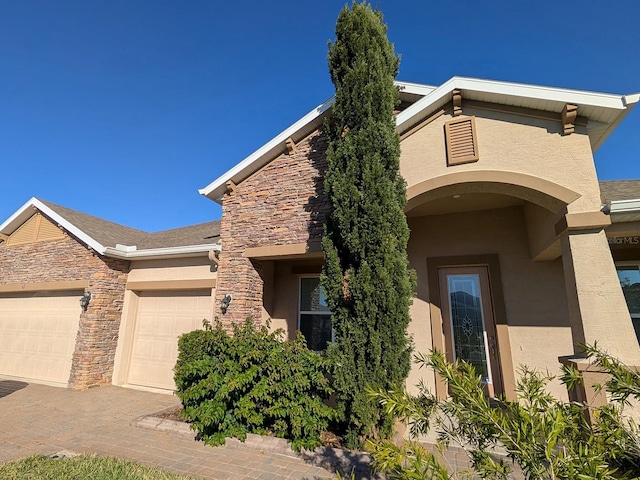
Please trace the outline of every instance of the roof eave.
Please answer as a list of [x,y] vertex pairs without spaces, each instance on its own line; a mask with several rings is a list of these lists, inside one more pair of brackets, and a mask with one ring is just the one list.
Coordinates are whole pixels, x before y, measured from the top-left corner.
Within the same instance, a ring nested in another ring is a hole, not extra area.
[[144,260],[164,258],[179,258],[205,256],[211,251],[221,252],[221,247],[219,243],[213,244],[191,245],[186,246],[157,248],[136,250],[126,250],[110,247],[106,247],[104,255],[109,257],[130,260]]
[[[226,190],[226,183],[235,178],[242,181],[263,166],[261,160],[266,164],[274,156],[284,150],[284,142],[291,137],[297,142],[296,134],[306,126],[320,118],[331,106],[334,100],[333,96],[304,116],[299,120],[249,156],[205,187],[198,190],[200,194],[218,203],[222,203],[222,199]],[[396,81],[395,83],[403,93],[423,96],[432,92],[437,87],[409,82],[402,82]]]
[[245,178],[251,174],[258,161],[276,149],[280,149],[286,140],[308,124],[317,119],[330,108],[333,102],[333,96],[331,98],[315,108],[295,123],[272,139],[271,141],[264,145],[231,169],[205,187],[199,190],[200,194],[210,199],[220,203],[226,189],[226,183],[235,177]]
[[640,100],[640,94],[632,94],[620,97],[625,108],[620,112],[615,121],[611,123],[600,137],[593,142],[592,146],[593,152],[597,151],[604,142]]
[[21,225],[33,215],[33,209],[37,209],[56,223],[65,230],[80,240],[99,254],[104,254],[106,247],[67,220],[52,209],[34,197],[32,197],[12,215],[4,222],[0,226],[0,233],[11,234]]
[[[404,92],[424,96],[396,116],[396,125],[399,133],[418,123],[435,109],[447,102],[451,93],[455,89],[512,97],[529,98],[561,104],[574,104],[606,109],[619,110],[619,114],[606,130],[597,137],[592,138],[593,151],[597,149],[622,120],[633,106],[640,101],[640,94],[635,94],[623,96],[596,92],[583,91],[464,77],[453,77],[438,87],[410,83],[396,82]],[[286,139],[293,136],[328,110],[333,102],[332,97],[285,130],[269,142],[204,188],[200,189],[199,193],[221,204],[229,180],[240,182],[264,166],[276,155],[284,149],[284,143]]]

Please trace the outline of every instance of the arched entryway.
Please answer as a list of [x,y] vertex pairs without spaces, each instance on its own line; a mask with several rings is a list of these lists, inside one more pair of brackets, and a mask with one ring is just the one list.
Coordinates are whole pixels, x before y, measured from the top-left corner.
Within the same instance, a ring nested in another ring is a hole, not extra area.
[[[574,191],[548,181],[513,172],[467,171],[434,178],[408,188],[407,215],[411,233],[408,251],[411,265],[418,275],[418,293],[411,312],[414,322],[411,327],[418,352],[436,348],[445,352],[450,360],[462,358],[474,364],[486,383],[488,394],[514,397],[516,369],[520,363],[543,369],[558,365],[557,357],[572,351],[572,335],[569,320],[560,243],[554,225],[565,216],[567,205],[581,196]],[[439,394],[445,395],[444,387],[434,377],[433,381]],[[558,384],[553,387],[558,396],[566,396],[564,389]],[[546,341],[546,349],[539,348]]]

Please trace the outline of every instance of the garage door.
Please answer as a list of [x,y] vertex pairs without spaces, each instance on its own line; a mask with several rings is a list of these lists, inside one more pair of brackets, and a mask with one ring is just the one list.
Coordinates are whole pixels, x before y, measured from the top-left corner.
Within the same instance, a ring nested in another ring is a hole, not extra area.
[[67,386],[69,378],[81,310],[79,299],[83,292],[38,292],[23,294],[0,294],[0,375],[16,377],[29,381],[63,386]]
[[177,339],[182,334],[202,327],[203,319],[212,320],[211,290],[185,292],[141,292],[139,296],[135,327],[127,378],[127,384],[172,390],[176,387],[173,380],[173,370],[177,357]]

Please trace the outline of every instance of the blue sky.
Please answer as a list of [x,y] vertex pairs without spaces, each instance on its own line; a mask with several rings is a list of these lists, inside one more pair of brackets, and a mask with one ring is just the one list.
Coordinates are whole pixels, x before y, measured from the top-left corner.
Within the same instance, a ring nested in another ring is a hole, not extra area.
[[[345,1],[220,2],[212,0],[169,1],[161,0],[0,1],[0,223],[33,196],[140,229],[156,231],[220,218],[220,208],[197,192],[334,93],[326,66],[327,42],[334,37],[335,20]],[[519,1],[421,1],[383,0],[378,3],[389,27],[389,36],[402,58],[398,80],[437,85],[456,75],[623,94],[640,92],[640,4],[637,0],[597,2]],[[640,178],[640,107],[632,111],[596,154],[596,165],[601,179]]]

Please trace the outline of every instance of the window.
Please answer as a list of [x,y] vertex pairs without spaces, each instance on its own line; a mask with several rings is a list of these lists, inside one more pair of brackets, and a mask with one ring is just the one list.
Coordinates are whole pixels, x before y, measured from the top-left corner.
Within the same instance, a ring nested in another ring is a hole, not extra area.
[[623,292],[632,320],[636,335],[640,344],[640,270],[638,264],[632,265],[617,265],[616,267],[618,276]]
[[333,341],[333,332],[331,322],[331,315],[318,277],[301,277],[300,282],[299,315],[298,327],[306,339],[309,349],[316,351],[326,350],[327,344]]

